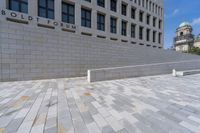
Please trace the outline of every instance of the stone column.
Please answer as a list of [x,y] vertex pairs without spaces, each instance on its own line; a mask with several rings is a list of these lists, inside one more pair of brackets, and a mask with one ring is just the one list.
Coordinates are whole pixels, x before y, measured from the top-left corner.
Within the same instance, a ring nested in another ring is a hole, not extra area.
[[8,5],[8,1],[6,0],[0,0],[0,9],[6,9],[7,5]]
[[80,2],[76,1],[75,4],[75,25],[78,26],[76,30],[76,33],[80,33],[80,31],[79,28],[80,30],[79,25],[81,28],[81,7]]
[[[105,33],[106,31],[109,35],[110,31],[110,17],[111,17],[109,13],[107,13],[105,17]],[[110,9],[110,0],[107,0],[106,3],[105,7],[108,9]]]
[[61,14],[62,10],[62,0],[55,0],[54,3],[55,1],[54,5],[55,11],[54,9],[55,20],[60,22],[61,20],[62,22],[62,12]]
[[28,0],[28,14],[31,16],[38,16],[38,0]]
[[[97,2],[98,1],[94,0],[92,2],[91,16],[91,28],[93,31],[97,30],[97,9],[96,11],[97,7]],[[94,34],[93,32],[93,36],[96,36],[95,32]]]
[[[121,27],[122,19],[119,17],[117,20],[117,33],[119,36],[118,40],[119,39],[121,38]],[[117,0],[117,12],[120,16],[121,14],[121,5],[122,1],[121,0]]]

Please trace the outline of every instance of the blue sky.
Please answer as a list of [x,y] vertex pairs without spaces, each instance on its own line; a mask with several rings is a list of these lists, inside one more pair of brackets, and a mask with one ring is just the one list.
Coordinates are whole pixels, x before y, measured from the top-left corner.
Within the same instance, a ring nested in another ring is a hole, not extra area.
[[165,30],[165,48],[169,48],[173,43],[173,38],[175,35],[176,28],[180,25],[180,23],[184,21],[188,22],[192,25],[193,29],[193,34],[196,35],[200,33],[200,0],[164,0],[165,16],[165,20],[164,24]]

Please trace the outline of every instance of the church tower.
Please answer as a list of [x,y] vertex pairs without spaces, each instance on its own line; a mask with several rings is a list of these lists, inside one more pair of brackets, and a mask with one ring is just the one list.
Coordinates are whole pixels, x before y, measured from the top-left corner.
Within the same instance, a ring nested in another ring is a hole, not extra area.
[[176,31],[176,37],[174,39],[174,47],[176,51],[187,52],[188,52],[193,45],[194,43],[194,35],[192,33],[193,30],[191,25],[187,22],[184,22],[180,24]]

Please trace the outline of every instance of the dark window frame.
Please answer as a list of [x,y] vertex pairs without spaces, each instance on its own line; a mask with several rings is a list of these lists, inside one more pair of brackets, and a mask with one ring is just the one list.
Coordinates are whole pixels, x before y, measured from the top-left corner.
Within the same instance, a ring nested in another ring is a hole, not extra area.
[[135,38],[136,36],[136,24],[131,24],[131,38]]
[[116,35],[117,31],[117,18],[114,17],[110,17],[110,31],[111,33],[115,33]]
[[[81,8],[81,26],[89,28],[91,28],[91,22],[92,24],[91,20],[92,21],[91,9]],[[83,15],[84,13],[84,17]]]
[[[68,23],[75,24],[75,5],[71,3],[63,2],[62,3],[62,21]],[[67,11],[66,13],[63,9],[63,6],[66,6],[67,10]],[[70,13],[70,8],[73,8],[73,14]],[[67,21],[64,20],[64,14],[67,18]],[[70,18],[74,19],[72,21],[71,23],[70,20],[71,22]]]
[[126,3],[122,3],[121,6],[121,14],[125,16],[127,15],[127,4]]
[[97,30],[105,31],[105,15],[101,13],[97,13]]
[[101,7],[105,7],[105,0],[97,0],[97,5]]
[[[9,7],[8,5],[9,10],[10,10],[16,11],[24,13],[28,13],[28,0],[27,1],[21,0],[9,0],[8,3]],[[11,2],[12,3],[13,2],[17,2],[18,4],[18,10],[13,9]],[[22,4],[26,5],[27,7],[27,11],[22,11]]]
[[110,10],[116,12],[117,12],[117,0],[111,0],[110,3]]
[[121,23],[121,35],[126,36],[127,36],[127,21],[122,20]]
[[[42,7],[39,3],[40,3],[40,0],[38,0],[38,15],[40,17],[49,18],[50,19],[54,19],[55,17],[55,0],[43,0],[45,1],[45,5],[43,6]],[[40,13],[41,8],[43,10],[45,10],[45,16],[41,16]],[[49,1],[53,2],[53,8],[52,10],[49,6]],[[53,12],[53,17],[52,18],[50,17],[49,12]]]

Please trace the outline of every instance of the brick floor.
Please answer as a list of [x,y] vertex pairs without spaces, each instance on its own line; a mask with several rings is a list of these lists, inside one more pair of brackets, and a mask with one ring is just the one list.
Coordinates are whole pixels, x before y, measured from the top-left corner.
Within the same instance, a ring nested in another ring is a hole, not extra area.
[[195,75],[183,77],[173,77],[170,75],[162,75],[160,76],[144,77],[110,81],[93,83],[91,84],[87,83],[86,78],[60,79],[14,82],[10,82],[0,83],[0,133],[83,133],[200,133],[200,75]]

